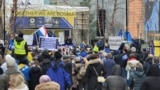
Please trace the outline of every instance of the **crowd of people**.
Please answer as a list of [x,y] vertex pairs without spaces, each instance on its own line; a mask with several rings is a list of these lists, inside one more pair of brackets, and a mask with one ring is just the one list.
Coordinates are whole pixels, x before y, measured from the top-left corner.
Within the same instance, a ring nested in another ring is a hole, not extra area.
[[99,41],[94,44],[93,47],[87,45],[83,42],[77,47],[59,47],[57,51],[51,51],[46,49],[44,50],[38,50],[38,47],[32,48],[27,47],[27,42],[23,39],[23,35],[21,32],[17,37],[13,39],[13,44],[11,44],[15,46],[10,46],[11,53],[6,55],[1,54],[2,59],[6,60],[1,64],[0,73],[0,90],[160,90],[160,58],[152,55],[148,49],[139,50],[135,44],[128,45],[122,44],[119,50],[110,50],[108,45],[105,45]]

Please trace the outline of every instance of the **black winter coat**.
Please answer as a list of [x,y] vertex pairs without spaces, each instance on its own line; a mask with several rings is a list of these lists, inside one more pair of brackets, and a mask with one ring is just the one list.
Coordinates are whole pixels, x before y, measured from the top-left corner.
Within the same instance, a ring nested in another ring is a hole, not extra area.
[[112,70],[113,75],[112,76],[108,76],[106,82],[107,86],[106,84],[106,89],[104,90],[127,90],[127,85],[126,80],[122,77],[120,76],[121,72],[121,70],[120,65],[115,65]]
[[[86,75],[88,79],[88,89],[86,90],[97,90],[95,89],[100,90],[102,90],[102,83],[100,83],[97,81],[97,77],[98,77],[94,69],[95,68],[99,76],[104,76],[105,77],[106,76],[106,72],[103,65],[99,63],[94,63],[96,64],[91,64],[88,66],[86,71]],[[104,73],[101,73],[102,72]]]
[[160,90],[160,77],[146,77],[141,86],[140,90]]

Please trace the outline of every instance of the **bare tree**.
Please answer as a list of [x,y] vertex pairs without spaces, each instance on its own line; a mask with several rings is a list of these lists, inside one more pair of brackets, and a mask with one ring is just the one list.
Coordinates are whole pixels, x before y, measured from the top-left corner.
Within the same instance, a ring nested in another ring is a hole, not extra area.
[[10,19],[9,30],[11,30],[7,33],[9,34],[15,32],[15,27],[14,29],[16,17],[17,7],[17,0],[13,0],[13,5],[11,11],[11,15]]
[[113,31],[112,28],[113,30],[115,16],[117,9],[118,5],[117,0],[115,0],[114,5],[113,12],[111,18],[110,28],[108,33],[110,34],[108,35],[113,35]]
[[[105,4],[108,4],[106,8],[106,13],[107,11],[106,15],[107,13],[106,17],[107,27],[107,35],[109,36],[110,35],[114,35],[116,31],[113,29],[119,28],[117,27],[121,28],[125,26],[123,25],[125,20],[124,20],[123,16],[125,15],[125,4],[125,0],[124,1],[118,0],[114,0],[110,1],[112,0],[107,0],[107,3]],[[120,22],[122,26],[114,27],[117,26],[117,22],[118,24]],[[121,19],[118,18],[123,17]],[[118,10],[120,9],[123,11]],[[121,13],[124,12],[124,13],[124,14]],[[123,10],[121,9],[124,9],[124,11]]]

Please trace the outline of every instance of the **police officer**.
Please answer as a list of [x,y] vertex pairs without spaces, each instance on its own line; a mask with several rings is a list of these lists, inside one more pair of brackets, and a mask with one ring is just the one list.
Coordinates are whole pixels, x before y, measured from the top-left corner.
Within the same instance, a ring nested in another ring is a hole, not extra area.
[[16,60],[17,64],[19,64],[20,60],[24,60],[28,54],[28,48],[27,43],[23,38],[23,33],[21,32],[20,31],[17,37],[16,37],[14,41],[14,45],[13,54]]

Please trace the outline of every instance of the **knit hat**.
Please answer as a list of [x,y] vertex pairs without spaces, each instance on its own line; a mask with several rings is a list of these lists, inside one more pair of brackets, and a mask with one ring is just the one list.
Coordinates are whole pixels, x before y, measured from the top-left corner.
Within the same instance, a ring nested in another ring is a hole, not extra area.
[[16,63],[14,58],[10,55],[6,55],[5,57],[6,65],[9,66],[16,66]]
[[39,83],[51,82],[51,80],[49,76],[47,75],[42,75],[39,79]]
[[87,55],[88,54],[84,51],[79,54],[83,57],[86,57]]

